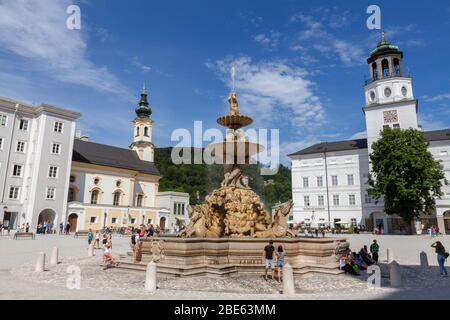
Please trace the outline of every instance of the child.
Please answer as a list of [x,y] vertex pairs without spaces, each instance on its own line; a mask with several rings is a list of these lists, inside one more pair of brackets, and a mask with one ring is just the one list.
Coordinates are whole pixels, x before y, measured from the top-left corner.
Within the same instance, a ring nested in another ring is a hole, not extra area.
[[96,231],[95,236],[95,245],[97,249],[99,249],[100,235],[99,231]]
[[106,243],[104,247],[105,248],[103,256],[103,260],[104,266],[103,270],[105,270],[110,266],[114,265],[115,268],[116,266],[117,268],[118,264],[110,252],[110,247],[109,243]]
[[278,281],[281,282],[282,280],[282,270],[284,266],[285,262],[284,260],[285,256],[285,254],[282,246],[280,245],[277,250],[276,254],[277,260],[277,265]]

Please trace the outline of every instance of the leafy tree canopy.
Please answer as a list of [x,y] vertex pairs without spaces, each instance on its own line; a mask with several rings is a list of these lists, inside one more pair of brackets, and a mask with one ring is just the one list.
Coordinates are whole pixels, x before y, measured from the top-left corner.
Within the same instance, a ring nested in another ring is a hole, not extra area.
[[387,128],[382,131],[381,138],[372,144],[372,152],[370,156],[372,171],[369,177],[369,194],[378,201],[383,198],[386,215],[400,215],[406,222],[411,222],[422,214],[432,214],[435,209],[435,200],[443,195],[441,188],[443,183],[447,183],[440,162],[436,161],[428,150],[428,143],[421,131],[410,129],[404,130]]

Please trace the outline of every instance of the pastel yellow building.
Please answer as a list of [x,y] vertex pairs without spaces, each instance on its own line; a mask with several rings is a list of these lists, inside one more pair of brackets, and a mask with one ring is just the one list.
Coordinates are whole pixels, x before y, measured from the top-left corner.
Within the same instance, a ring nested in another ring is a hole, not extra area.
[[174,226],[176,219],[187,220],[187,207],[189,203],[189,195],[185,193],[171,192],[158,193],[158,187],[161,176],[154,163],[154,146],[152,142],[152,126],[151,111],[147,99],[147,93],[144,87],[136,113],[137,117],[133,122],[134,139],[129,149],[122,148],[91,142],[85,137],[77,135],[74,142],[66,218],[72,231],[92,229],[99,230],[106,227],[115,228],[130,226],[137,227],[142,224],[151,224],[158,225],[166,231],[174,231]]

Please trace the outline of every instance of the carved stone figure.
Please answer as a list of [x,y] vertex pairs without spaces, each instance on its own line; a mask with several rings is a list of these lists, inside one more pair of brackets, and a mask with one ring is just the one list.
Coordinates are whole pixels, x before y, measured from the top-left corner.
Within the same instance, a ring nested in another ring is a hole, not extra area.
[[228,101],[230,105],[230,115],[239,115],[239,111],[238,104],[237,96],[235,92],[231,92],[229,96]]
[[151,244],[150,250],[152,253],[152,260],[155,262],[157,262],[163,259],[164,257],[164,241],[152,241]]
[[293,206],[293,201],[291,200],[283,205],[276,209],[273,220],[270,226],[267,230],[258,232],[255,235],[255,237],[260,238],[283,237],[295,237],[294,233],[288,229],[286,221],[286,217],[290,212]]
[[248,181],[248,177],[244,175],[243,174],[241,170],[242,169],[236,168],[231,171],[226,173],[225,173],[223,182],[222,182],[221,186],[224,187],[234,187],[247,189],[249,188]]

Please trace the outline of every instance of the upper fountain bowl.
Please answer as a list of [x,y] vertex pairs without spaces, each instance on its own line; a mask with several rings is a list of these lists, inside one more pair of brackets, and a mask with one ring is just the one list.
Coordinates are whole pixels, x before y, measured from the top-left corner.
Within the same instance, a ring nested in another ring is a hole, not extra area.
[[220,117],[217,119],[217,123],[223,126],[231,129],[236,130],[249,125],[253,122],[252,118],[249,117],[244,115],[236,114],[231,114],[224,116]]

